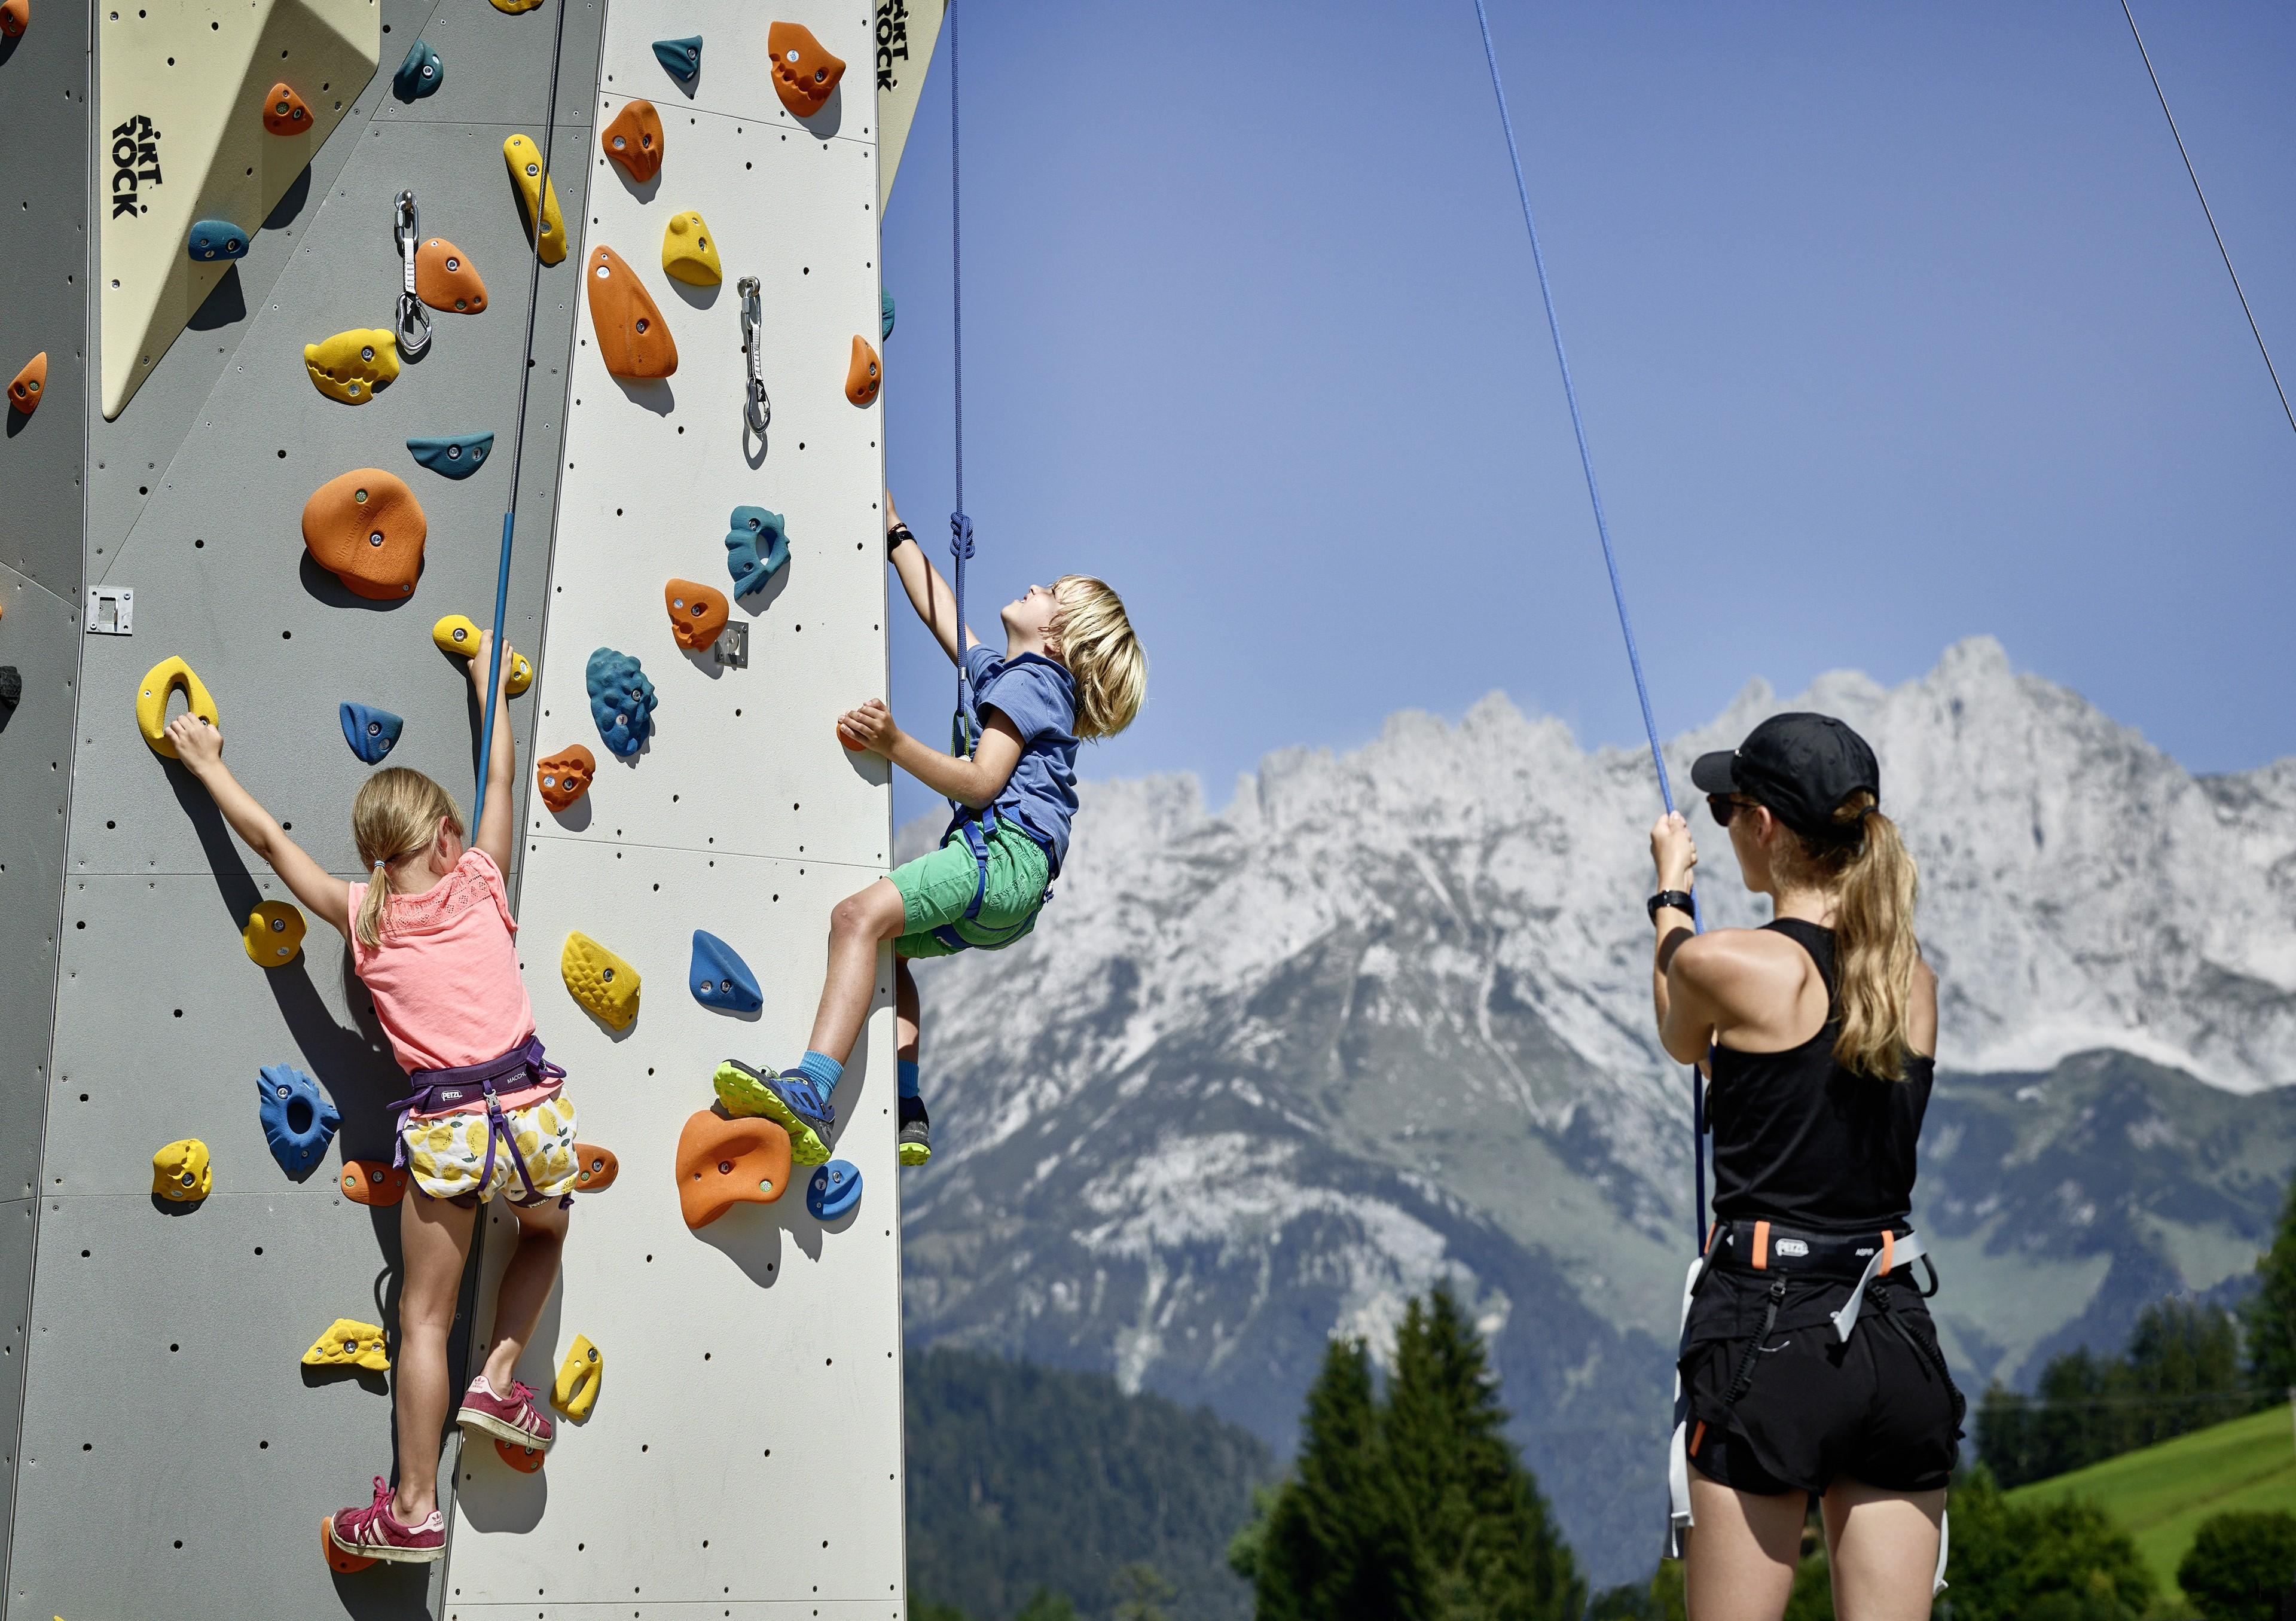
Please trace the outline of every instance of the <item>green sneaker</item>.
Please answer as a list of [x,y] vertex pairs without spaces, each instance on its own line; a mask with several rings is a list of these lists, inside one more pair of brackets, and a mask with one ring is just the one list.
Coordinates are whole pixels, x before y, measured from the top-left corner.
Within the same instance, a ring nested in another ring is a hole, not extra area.
[[827,1140],[834,1126],[834,1109],[820,1097],[811,1081],[800,1073],[782,1074],[770,1070],[758,1071],[731,1059],[722,1061],[713,1076],[713,1086],[728,1114],[736,1118],[764,1117],[782,1126],[790,1136],[793,1163],[811,1167],[827,1162],[832,1154]]
[[904,1095],[898,1099],[898,1158],[902,1166],[921,1166],[928,1162],[931,1155],[929,1118],[920,1098]]

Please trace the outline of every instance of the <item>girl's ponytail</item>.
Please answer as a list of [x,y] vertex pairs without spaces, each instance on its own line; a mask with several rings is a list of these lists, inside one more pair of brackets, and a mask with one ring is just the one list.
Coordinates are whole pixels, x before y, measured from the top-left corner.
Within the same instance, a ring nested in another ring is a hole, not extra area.
[[390,892],[390,882],[386,859],[376,859],[372,865],[370,877],[354,927],[354,934],[359,943],[371,950],[379,946],[381,922]]
[[1847,1068],[1891,1081],[1905,1079],[1910,1004],[1919,952],[1914,928],[1918,870],[1891,820],[1879,811],[1871,795],[1853,794],[1834,814],[1846,832],[1862,820],[1862,838],[1845,849],[1836,915],[1837,973],[1840,1025],[1833,1057]]
[[461,833],[463,826],[450,796],[435,782],[421,773],[403,767],[387,767],[375,773],[362,784],[352,807],[353,833],[360,858],[370,869],[370,880],[352,930],[357,942],[371,950],[380,946],[386,905],[391,889],[386,864],[425,851],[438,837],[442,819]]

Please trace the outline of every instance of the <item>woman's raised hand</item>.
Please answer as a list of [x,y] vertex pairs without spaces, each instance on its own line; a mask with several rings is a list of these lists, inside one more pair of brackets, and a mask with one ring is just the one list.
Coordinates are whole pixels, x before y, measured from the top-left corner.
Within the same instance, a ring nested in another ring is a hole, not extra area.
[[1649,839],[1660,889],[1687,889],[1692,886],[1697,857],[1696,847],[1685,817],[1679,812],[1669,812],[1653,823]]

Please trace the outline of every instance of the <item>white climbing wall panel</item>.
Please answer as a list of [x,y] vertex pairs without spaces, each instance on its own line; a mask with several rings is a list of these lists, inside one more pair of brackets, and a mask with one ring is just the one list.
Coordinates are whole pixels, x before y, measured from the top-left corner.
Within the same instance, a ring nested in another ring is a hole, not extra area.
[[[589,143],[558,159],[592,166],[574,258],[611,245],[643,280],[676,340],[679,367],[666,381],[618,382],[600,364],[586,308],[578,315],[536,725],[539,753],[585,742],[601,760],[595,786],[563,815],[530,798],[522,831],[521,953],[543,1040],[569,1070],[584,1138],[618,1153],[617,1185],[577,1203],[562,1277],[521,1373],[541,1388],[578,1332],[604,1353],[603,1391],[586,1424],[565,1424],[544,1472],[524,1476],[483,1448],[465,1449],[441,1614],[450,1621],[512,1615],[756,1616],[898,1617],[905,1613],[898,1207],[891,1017],[884,990],[838,1094],[839,1153],[863,1172],[859,1208],[825,1228],[806,1211],[802,1179],[774,1206],[740,1206],[699,1234],[682,1224],[672,1164],[683,1122],[711,1103],[710,1073],[721,1057],[787,1065],[805,1048],[834,903],[887,870],[891,804],[883,763],[838,746],[834,716],[885,688],[887,577],[882,536],[882,406],[854,407],[842,390],[853,336],[879,347],[878,168],[869,0],[614,0],[608,9],[594,117],[601,127],[634,94],[654,102],[667,133],[659,177],[636,187]],[[784,515],[792,558],[762,592],[734,605],[749,634],[746,668],[676,648],[662,598],[674,576],[731,588],[723,542],[733,508],[747,503]],[[627,762],[603,748],[586,699],[585,663],[600,646],[637,656],[660,695],[651,742]],[[617,1034],[579,1011],[560,981],[559,950],[578,929],[637,966],[644,986],[635,1025]],[[838,95],[805,123],[783,110],[771,86],[765,34],[774,18],[803,23],[849,66]],[[763,983],[763,1012],[731,1018],[697,1003],[685,984],[694,929],[732,943]],[[771,422],[763,447],[745,434],[739,277],[760,278]],[[682,210],[700,210],[724,260],[722,286],[690,288],[660,270],[664,225]],[[700,33],[706,42],[699,83],[683,87],[654,59],[652,40]],[[510,1250],[507,1216],[488,1225],[488,1282]]]

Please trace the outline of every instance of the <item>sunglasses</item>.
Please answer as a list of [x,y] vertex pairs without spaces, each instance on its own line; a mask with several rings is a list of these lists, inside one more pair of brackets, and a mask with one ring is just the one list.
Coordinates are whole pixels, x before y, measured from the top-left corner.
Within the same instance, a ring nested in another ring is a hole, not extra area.
[[1742,808],[1751,808],[1754,802],[1726,795],[1709,795],[1707,800],[1710,811],[1718,827],[1727,828],[1736,813]]

